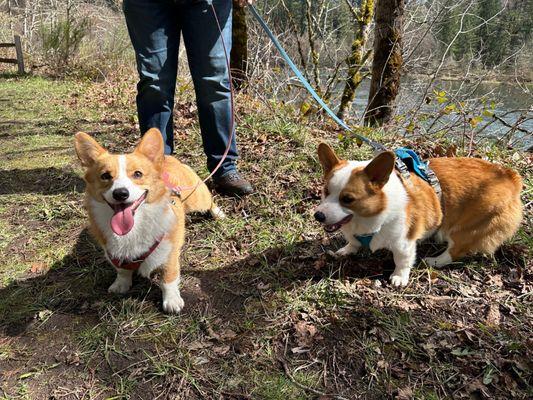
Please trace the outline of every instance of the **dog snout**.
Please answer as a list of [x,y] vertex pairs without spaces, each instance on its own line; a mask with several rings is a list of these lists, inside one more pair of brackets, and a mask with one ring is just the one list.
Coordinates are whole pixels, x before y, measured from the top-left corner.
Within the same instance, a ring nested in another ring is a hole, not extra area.
[[321,223],[325,222],[326,218],[325,214],[324,213],[320,211],[316,211],[314,214],[314,218],[319,222]]
[[112,193],[113,199],[115,199],[117,201],[124,201],[128,198],[130,194],[127,188],[116,188],[118,189],[114,189]]

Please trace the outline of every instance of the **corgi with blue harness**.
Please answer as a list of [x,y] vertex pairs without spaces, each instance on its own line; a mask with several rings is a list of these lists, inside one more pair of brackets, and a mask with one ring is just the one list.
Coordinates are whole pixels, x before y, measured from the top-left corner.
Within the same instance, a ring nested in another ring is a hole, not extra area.
[[411,269],[415,263],[417,242],[434,235],[447,243],[447,249],[437,257],[426,258],[425,262],[432,267],[442,267],[467,255],[478,253],[493,254],[502,244],[516,233],[521,222],[523,205],[520,198],[522,179],[515,171],[477,158],[431,158],[428,164],[422,162],[414,152],[403,148],[399,152],[383,151],[369,161],[349,161],[340,159],[329,145],[321,143],[318,148],[318,156],[324,172],[324,183],[321,203],[315,210],[314,216],[329,234],[340,230],[348,243],[336,253],[339,257],[354,254],[364,245],[372,251],[384,248],[392,251],[395,264],[395,269],[390,278],[392,286],[407,286]]

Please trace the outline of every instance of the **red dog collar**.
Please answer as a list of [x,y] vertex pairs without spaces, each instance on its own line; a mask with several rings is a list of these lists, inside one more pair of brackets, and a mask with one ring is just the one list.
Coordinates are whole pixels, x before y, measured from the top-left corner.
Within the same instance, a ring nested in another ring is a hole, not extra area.
[[134,271],[138,270],[140,266],[153,252],[158,246],[163,238],[160,238],[149,248],[147,252],[143,253],[138,259],[134,260],[122,260],[117,258],[113,258],[109,257],[113,265],[117,268],[125,269]]

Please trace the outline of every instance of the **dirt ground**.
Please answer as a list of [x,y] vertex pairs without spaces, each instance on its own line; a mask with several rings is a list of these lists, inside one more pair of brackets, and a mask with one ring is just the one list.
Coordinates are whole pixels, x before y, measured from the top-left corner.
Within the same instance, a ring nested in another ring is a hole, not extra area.
[[[318,203],[321,174],[314,149],[321,138],[335,145],[337,133],[329,124],[300,121],[283,105],[269,106],[241,94],[238,104],[241,169],[259,190],[244,200],[216,199],[229,217],[219,222],[198,214],[187,218],[188,238],[182,261],[185,308],[180,316],[163,315],[156,275],[150,280],[137,278],[131,291],[125,297],[106,293],[115,273],[87,232],[82,200],[84,186],[73,148],[73,133],[84,129],[115,152],[131,150],[137,138],[132,86],[129,82],[94,83],[2,76],[0,86],[0,399],[355,399],[532,398],[533,265],[532,260],[532,181],[526,178],[524,224],[514,240],[503,246],[494,258],[476,257],[438,271],[420,263],[413,271],[411,285],[399,291],[386,281],[394,266],[389,252],[372,253],[366,252],[338,261],[327,253],[342,246],[342,237],[328,237],[311,218],[311,210]],[[194,105],[188,92],[176,109],[176,157],[194,167],[202,177],[206,175]],[[531,173],[531,155],[490,148],[486,155],[497,162],[510,163],[525,176]],[[345,157],[369,157],[369,149],[353,146],[338,149]],[[442,248],[430,242],[419,247],[420,256],[437,252]],[[425,144],[424,151],[431,152],[433,144]]]

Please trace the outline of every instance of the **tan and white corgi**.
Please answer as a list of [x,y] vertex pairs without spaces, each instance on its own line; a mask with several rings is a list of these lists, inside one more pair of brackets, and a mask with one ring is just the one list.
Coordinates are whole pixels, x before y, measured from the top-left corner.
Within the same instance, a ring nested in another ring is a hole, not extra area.
[[[86,192],[85,203],[90,223],[90,230],[105,252],[107,259],[117,270],[117,277],[108,290],[114,293],[125,293],[131,288],[133,272],[137,271],[141,276],[148,277],[156,269],[162,268],[162,280],[163,310],[170,313],[177,313],[185,306],[179,290],[180,274],[180,254],[185,234],[185,213],[191,211],[210,211],[214,218],[222,217],[223,213],[215,204],[208,189],[192,169],[170,156],[165,156],[162,135],[154,128],[147,131],[132,154],[110,154],[90,136],[82,132],[75,134],[75,149],[85,171]],[[169,186],[181,185],[188,188],[181,193],[184,203],[178,197],[171,197]],[[196,190],[191,189],[198,184]]]
[[521,223],[523,207],[520,198],[522,187],[522,178],[515,171],[475,158],[435,158],[429,160],[430,166],[440,180],[442,195],[441,200],[428,183],[413,173],[406,182],[395,170],[395,153],[383,151],[370,161],[342,161],[326,143],[320,143],[317,153],[325,175],[321,204],[316,209],[314,215],[328,233],[341,230],[348,244],[335,253],[341,256],[356,253],[361,246],[364,237],[371,238],[369,245],[371,252],[384,247],[392,251],[396,268],[390,278],[393,286],[405,286],[408,282],[410,271],[416,260],[416,242],[436,233],[438,238],[447,242],[448,248],[437,257],[426,258],[425,262],[430,266],[441,267],[469,254],[480,253],[491,254],[506,240],[512,237]]

